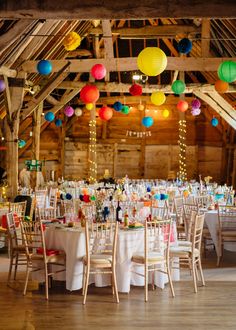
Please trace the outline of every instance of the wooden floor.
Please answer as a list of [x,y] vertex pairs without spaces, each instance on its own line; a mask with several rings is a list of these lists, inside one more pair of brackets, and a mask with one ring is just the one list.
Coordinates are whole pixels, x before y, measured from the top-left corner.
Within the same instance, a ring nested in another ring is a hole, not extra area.
[[[26,297],[22,297],[22,281],[17,281],[13,288],[6,287],[6,271],[2,265],[6,265],[6,257],[0,255],[0,330],[60,329],[67,330],[74,329],[137,329],[174,329],[193,330],[197,329],[218,330],[236,329],[236,254],[231,254],[229,258],[225,258],[223,266],[219,269],[215,269],[215,259],[209,259],[204,265],[207,282],[207,287],[200,287],[197,294],[193,294],[193,287],[188,273],[183,274],[183,281],[174,283],[176,297],[172,299],[168,286],[163,290],[149,291],[149,303],[144,303],[144,291],[142,287],[132,287],[130,294],[120,294],[120,304],[116,304],[111,294],[111,288],[100,288],[90,287],[88,295],[87,304],[83,307],[81,291],[71,292],[66,291],[63,285],[56,284],[51,290],[49,303],[45,301],[43,288],[38,289],[32,284],[31,289]],[[230,272],[230,277],[224,277]]]

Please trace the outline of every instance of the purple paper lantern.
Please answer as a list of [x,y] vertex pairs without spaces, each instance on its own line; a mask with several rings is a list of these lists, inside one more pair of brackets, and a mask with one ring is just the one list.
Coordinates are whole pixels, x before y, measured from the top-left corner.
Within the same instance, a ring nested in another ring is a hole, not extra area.
[[3,92],[5,89],[6,88],[4,80],[0,80],[0,92]]
[[199,109],[201,107],[201,103],[198,99],[194,99],[191,103],[192,110],[193,109]]
[[73,115],[74,113],[74,109],[70,106],[66,106],[64,109],[64,114],[68,117],[74,116]]
[[199,115],[201,113],[201,109],[199,108],[193,108],[191,112],[192,115],[195,116]]

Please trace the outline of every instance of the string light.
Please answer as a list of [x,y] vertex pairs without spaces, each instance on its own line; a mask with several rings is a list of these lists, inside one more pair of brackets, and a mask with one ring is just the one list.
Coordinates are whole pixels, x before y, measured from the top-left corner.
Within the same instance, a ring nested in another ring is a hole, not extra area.
[[187,179],[186,159],[186,120],[179,120],[179,137],[178,144],[180,149],[179,150],[179,176],[182,181],[186,181]]
[[147,132],[141,131],[133,131],[127,130],[126,132],[126,136],[130,136],[130,137],[134,136],[138,138],[141,138],[151,136],[151,131],[145,131]]
[[96,135],[96,120],[90,120],[89,123],[89,132],[90,136],[89,141],[90,139],[89,150],[89,160],[88,158],[89,166],[89,182],[92,183],[96,182],[97,174],[97,163],[96,158],[97,160],[97,155],[96,140],[97,142]]

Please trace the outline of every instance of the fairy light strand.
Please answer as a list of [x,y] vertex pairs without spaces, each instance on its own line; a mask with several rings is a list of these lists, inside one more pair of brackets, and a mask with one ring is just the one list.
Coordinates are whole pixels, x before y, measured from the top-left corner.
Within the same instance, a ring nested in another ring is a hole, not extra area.
[[179,120],[179,138],[178,142],[179,148],[179,177],[182,181],[186,181],[187,179],[186,157],[186,120]]

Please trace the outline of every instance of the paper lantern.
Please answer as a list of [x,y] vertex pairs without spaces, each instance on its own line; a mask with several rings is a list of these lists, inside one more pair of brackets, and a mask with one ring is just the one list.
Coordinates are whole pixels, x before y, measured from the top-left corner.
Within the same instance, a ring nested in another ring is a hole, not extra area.
[[64,109],[64,114],[68,117],[74,116],[73,115],[74,113],[74,109],[70,106],[66,106]]
[[232,61],[223,61],[225,62],[221,63],[218,69],[218,75],[220,79],[220,80],[224,81],[228,83],[231,83],[235,81],[236,79],[236,62]]
[[217,126],[219,122],[217,118],[214,117],[211,121],[211,125],[214,127],[216,127]]
[[160,200],[160,194],[158,193],[157,192],[154,196],[155,201],[156,200]]
[[4,80],[0,80],[0,92],[3,92],[5,90],[6,86]]
[[138,110],[143,111],[145,107],[144,106],[143,104],[140,104],[137,106]]
[[128,114],[130,110],[129,107],[130,106],[124,105],[123,106],[121,112],[124,114]]
[[66,35],[66,36],[63,41],[63,44],[66,50],[68,51],[72,51],[76,49],[76,48],[80,46],[81,41],[81,37],[75,32],[73,31]]
[[71,200],[72,199],[72,195],[70,193],[66,193],[66,195],[65,196],[67,200]]
[[55,120],[55,124],[57,127],[61,127],[62,125],[62,120],[61,119],[57,119]]
[[180,40],[177,47],[178,47],[178,51],[183,54],[188,54],[192,49],[192,43],[188,38],[184,38]]
[[133,84],[129,89],[130,94],[133,96],[138,96],[142,95],[142,86],[138,84]]
[[113,106],[114,110],[117,111],[121,111],[123,107],[122,103],[118,101],[114,103]]
[[168,109],[164,109],[162,112],[162,116],[165,118],[168,118],[170,114],[169,110]]
[[103,79],[106,75],[106,69],[104,65],[102,64],[95,64],[91,69],[91,74],[95,79],[99,80]]
[[174,93],[179,95],[180,94],[184,93],[186,86],[184,82],[180,80],[175,80],[172,85],[171,88]]
[[94,85],[87,85],[83,87],[80,92],[80,98],[85,104],[90,103],[95,103],[99,98],[99,92],[98,88]]
[[82,109],[80,108],[76,108],[74,112],[74,114],[78,117],[82,115]]
[[141,51],[138,56],[137,63],[139,70],[143,73],[148,76],[155,76],[160,74],[166,69],[167,63],[167,58],[165,54],[160,48],[156,47],[147,47]]
[[46,60],[42,60],[40,61],[39,61],[37,65],[37,69],[38,73],[42,74],[43,75],[47,75],[51,73],[52,71],[52,65],[50,61]]
[[113,111],[112,108],[106,106],[102,106],[104,107],[100,108],[99,112],[99,116],[102,120],[107,121],[111,119],[113,115]]
[[55,117],[54,113],[49,111],[49,112],[46,113],[44,118],[45,118],[46,121],[52,122],[53,121]]
[[20,139],[18,142],[18,146],[19,148],[23,148],[26,144],[25,140]]
[[94,106],[93,103],[87,103],[89,104],[85,104],[87,105],[85,106],[87,110],[92,110]]
[[201,107],[201,103],[198,99],[194,99],[193,101],[192,99],[191,105],[192,109],[199,109]]
[[165,104],[166,98],[165,94],[161,91],[156,91],[158,92],[153,92],[151,95],[151,102],[156,105],[159,106],[163,104],[164,102]]
[[215,83],[215,90],[219,93],[223,93],[227,91],[229,87],[229,84],[226,82],[221,80],[217,80]]
[[200,114],[201,113],[201,109],[199,108],[194,108],[191,110],[191,114],[194,116],[196,116]]
[[154,122],[153,118],[149,116],[145,116],[147,117],[143,117],[142,122],[143,126],[147,127],[147,128],[152,126]]
[[180,112],[184,112],[187,111],[188,107],[188,103],[186,101],[182,100],[180,100],[177,104],[177,108]]

